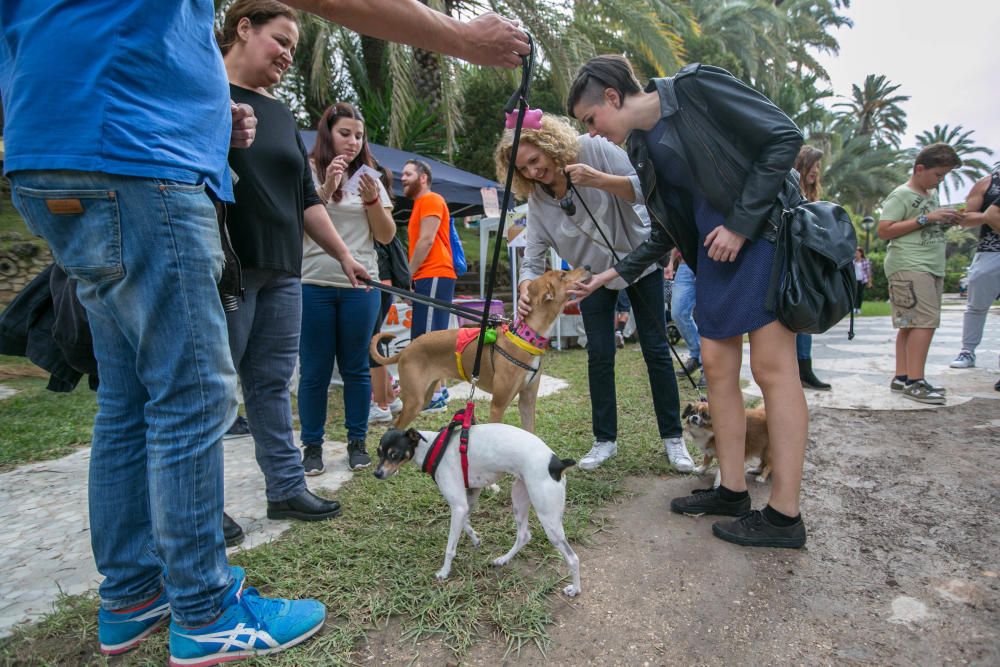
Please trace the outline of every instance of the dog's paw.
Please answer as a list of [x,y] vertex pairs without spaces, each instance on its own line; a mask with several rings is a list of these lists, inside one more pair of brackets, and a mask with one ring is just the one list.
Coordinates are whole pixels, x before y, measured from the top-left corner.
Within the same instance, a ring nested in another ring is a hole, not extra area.
[[570,584],[563,589],[563,593],[568,597],[575,597],[581,592],[580,588],[579,588],[574,585]]
[[505,566],[509,561],[509,559],[505,557],[500,557],[493,560],[492,563],[493,566],[500,567]]
[[441,582],[445,581],[448,577],[450,573],[450,569],[443,568],[437,572],[435,576],[436,576],[437,581]]
[[500,486],[496,483],[493,483],[483,489],[495,494],[500,492],[501,490]]

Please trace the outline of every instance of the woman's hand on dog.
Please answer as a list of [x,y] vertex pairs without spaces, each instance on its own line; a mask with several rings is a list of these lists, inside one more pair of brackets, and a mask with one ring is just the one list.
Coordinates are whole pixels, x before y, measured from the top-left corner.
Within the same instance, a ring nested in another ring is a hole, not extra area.
[[519,296],[518,294],[517,309],[518,316],[522,319],[526,317],[531,311],[530,297],[527,288],[530,281],[523,281],[518,288]]
[[610,268],[600,273],[592,276],[589,281],[578,281],[567,291],[571,298],[567,305],[576,305],[596,290],[619,276],[618,272],[614,268]]

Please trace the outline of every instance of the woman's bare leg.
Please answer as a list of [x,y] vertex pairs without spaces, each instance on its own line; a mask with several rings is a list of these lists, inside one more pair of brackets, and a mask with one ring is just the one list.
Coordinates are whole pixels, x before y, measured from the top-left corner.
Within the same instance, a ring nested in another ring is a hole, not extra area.
[[794,333],[776,321],[750,333],[750,363],[755,380],[763,392],[770,443],[770,455],[773,481],[769,504],[775,510],[790,517],[799,515],[799,500],[808,426],[808,410],[798,373]]
[[717,340],[701,338],[702,361],[708,384],[708,396],[722,483],[725,488],[737,492],[746,490],[744,469],[746,426],[746,418],[742,392],[739,379],[742,360],[742,336],[735,336]]

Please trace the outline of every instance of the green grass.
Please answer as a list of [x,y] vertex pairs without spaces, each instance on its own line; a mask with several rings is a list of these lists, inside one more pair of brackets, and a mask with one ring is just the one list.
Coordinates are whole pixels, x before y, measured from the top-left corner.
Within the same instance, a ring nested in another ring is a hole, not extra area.
[[0,471],[8,469],[13,465],[51,459],[66,455],[90,442],[93,419],[96,412],[96,394],[89,389],[86,378],[70,393],[54,393],[46,389],[47,379],[38,376],[40,372],[24,359],[0,356],[0,383],[19,392],[11,397],[0,401]]
[[885,301],[863,301],[860,316],[863,317],[886,316],[890,316],[891,312],[891,307],[889,302]]
[[[269,659],[267,664],[290,665],[358,664],[365,658],[355,651],[363,644],[366,633],[393,618],[406,638],[437,638],[460,659],[481,637],[499,636],[513,650],[529,645],[545,646],[553,608],[567,572],[564,563],[533,518],[533,540],[507,568],[495,570],[489,562],[508,549],[515,535],[507,479],[499,495],[484,494],[471,519],[484,544],[477,550],[463,537],[448,582],[438,584],[433,577],[441,563],[448,530],[449,508],[430,479],[410,465],[393,478],[382,482],[367,474],[356,476],[336,493],[346,512],[335,521],[295,525],[277,541],[236,555],[232,560],[248,569],[250,581],[266,595],[318,598],[329,606],[329,620],[323,631],[307,644]],[[618,353],[619,453],[613,463],[593,472],[570,470],[564,525],[571,543],[584,544],[597,532],[608,529],[597,512],[624,491],[623,480],[630,475],[671,475],[656,429],[644,364],[635,343]],[[96,598],[91,595],[64,598],[51,615],[34,625],[21,629],[0,645],[0,664],[104,664],[96,650]],[[547,373],[567,380],[571,387],[539,401],[537,432],[558,455],[580,459],[592,444],[585,351],[551,352],[545,359]],[[115,663],[122,665],[164,665],[167,655],[165,632]],[[89,416],[71,410],[72,402],[56,400],[49,404],[45,423],[79,422],[89,429]],[[342,423],[341,392],[332,391],[328,424]],[[419,417],[418,428],[441,428],[446,418],[439,414]],[[369,432],[370,451],[385,429],[381,428]],[[682,401],[694,398],[693,391],[681,385]],[[506,422],[517,423],[516,409],[507,411]],[[343,439],[339,427],[332,427],[329,437]],[[39,391],[41,380],[21,381]],[[486,415],[486,403],[478,404],[480,419]],[[9,409],[0,419],[15,414]]]

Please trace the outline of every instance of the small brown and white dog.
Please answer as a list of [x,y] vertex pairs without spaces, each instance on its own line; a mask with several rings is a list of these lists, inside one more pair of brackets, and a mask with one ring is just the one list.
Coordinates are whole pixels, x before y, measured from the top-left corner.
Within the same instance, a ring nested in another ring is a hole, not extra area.
[[[713,425],[708,403],[704,401],[687,404],[681,416],[690,439],[700,447],[704,455],[702,463],[694,472],[703,473],[717,458]],[[749,471],[757,473],[756,482],[765,483],[771,472],[769,449],[769,436],[767,426],[765,408],[746,409],[746,426],[745,463],[752,460],[759,461],[759,469]],[[719,487],[721,480],[721,474],[717,469],[714,486]]]
[[[387,333],[375,334],[370,343],[370,355],[381,365],[398,364],[400,396],[404,407],[395,420],[394,427],[403,430],[411,423],[429,401],[439,380],[447,378],[466,380],[465,374],[473,369],[476,350],[476,340],[465,346],[456,361],[456,350],[460,329],[450,329],[425,333],[391,358],[383,356],[378,349],[379,342],[393,336]],[[494,345],[501,353],[485,349],[482,359],[478,386],[492,394],[489,422],[500,423],[507,408],[517,396],[522,429],[534,432],[536,402],[541,373],[542,350],[510,332],[502,335],[499,331]],[[538,336],[546,338],[569,299],[569,291],[576,282],[589,280],[591,273],[587,267],[568,271],[550,270],[531,282],[528,289],[532,310],[521,325]],[[516,359],[516,363],[505,357]]]

